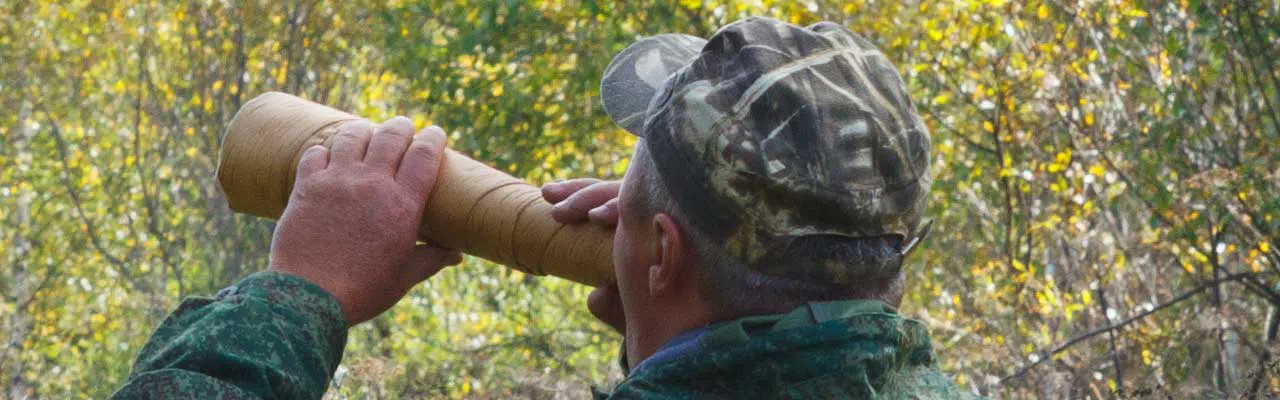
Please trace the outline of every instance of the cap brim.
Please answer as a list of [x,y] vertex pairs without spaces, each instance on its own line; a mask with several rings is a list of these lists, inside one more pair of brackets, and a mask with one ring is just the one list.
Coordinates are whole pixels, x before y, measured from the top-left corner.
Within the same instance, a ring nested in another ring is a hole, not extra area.
[[635,135],[642,136],[648,106],[653,97],[661,90],[667,78],[687,65],[696,58],[707,41],[698,37],[682,34],[662,34],[643,39],[631,45],[615,56],[606,69],[602,79],[600,91],[605,110],[616,124]]

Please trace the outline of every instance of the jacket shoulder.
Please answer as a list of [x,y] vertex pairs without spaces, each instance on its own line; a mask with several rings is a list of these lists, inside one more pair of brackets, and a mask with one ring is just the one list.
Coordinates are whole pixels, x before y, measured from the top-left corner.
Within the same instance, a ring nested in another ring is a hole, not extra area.
[[916,366],[902,369],[896,372],[887,379],[884,392],[887,399],[983,399],[983,398],[961,388],[934,366]]

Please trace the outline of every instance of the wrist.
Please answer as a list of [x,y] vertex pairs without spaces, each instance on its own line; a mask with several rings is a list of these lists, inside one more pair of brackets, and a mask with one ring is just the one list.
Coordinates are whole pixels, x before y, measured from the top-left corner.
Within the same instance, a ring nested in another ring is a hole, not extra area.
[[236,297],[252,298],[266,302],[274,312],[281,314],[296,314],[314,329],[328,337],[325,341],[345,342],[347,324],[341,304],[329,291],[311,281],[300,276],[280,271],[271,270],[252,274],[237,283],[218,292],[218,301],[237,301]]
[[338,311],[337,318],[347,327],[354,325],[350,318],[352,311],[345,296],[345,290],[337,283],[316,274],[281,267],[273,264],[268,270],[257,274],[273,274],[305,285],[311,290],[321,293],[335,305],[334,309]]
[[[336,299],[326,291],[311,282],[293,275],[272,271],[253,273],[233,285],[219,291],[214,304],[222,303],[213,309],[234,315],[231,319],[245,325],[231,334],[254,336],[253,332],[269,341],[276,341],[285,346],[271,351],[281,351],[283,361],[295,356],[294,365],[299,359],[315,366],[306,368],[314,381],[326,381],[341,361],[349,329]],[[220,335],[216,331],[208,335]]]

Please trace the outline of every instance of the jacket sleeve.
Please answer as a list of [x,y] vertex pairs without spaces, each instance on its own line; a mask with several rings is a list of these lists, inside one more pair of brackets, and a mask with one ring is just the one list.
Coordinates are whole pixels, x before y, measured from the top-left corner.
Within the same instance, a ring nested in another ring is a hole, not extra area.
[[319,287],[298,277],[274,272],[262,272],[249,276],[237,284],[220,291],[215,298],[188,298],[161,323],[143,348],[125,385],[112,396],[117,399],[238,398],[320,399],[326,390],[330,379],[341,360],[347,334],[347,327],[336,299]]

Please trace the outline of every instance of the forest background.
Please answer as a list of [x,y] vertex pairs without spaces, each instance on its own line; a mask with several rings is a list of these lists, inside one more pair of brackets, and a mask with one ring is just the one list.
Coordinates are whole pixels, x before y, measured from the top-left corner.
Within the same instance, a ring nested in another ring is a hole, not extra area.
[[[709,37],[717,27],[747,15],[767,15],[801,24],[831,19],[876,42],[900,69],[933,134],[932,235],[907,267],[910,284],[902,311],[929,324],[944,369],[961,387],[1001,398],[1223,397],[1280,396],[1279,346],[1267,334],[1280,276],[1280,73],[1280,6],[1275,1],[985,0],[923,1],[465,1],[44,1],[0,0],[0,390],[0,398],[104,398],[121,384],[148,334],[184,295],[207,295],[265,266],[273,223],[230,212],[214,178],[219,139],[231,115],[248,99],[269,89],[290,92],[377,120],[400,114],[445,127],[455,148],[535,183],[580,176],[619,178],[634,139],[610,123],[601,108],[597,87],[603,68],[614,54],[639,37],[672,31]],[[421,286],[388,314],[354,329],[329,398],[514,397],[585,398],[589,384],[609,387],[620,375],[614,363],[619,337],[585,311],[585,287],[554,278],[536,278],[470,258]]]

